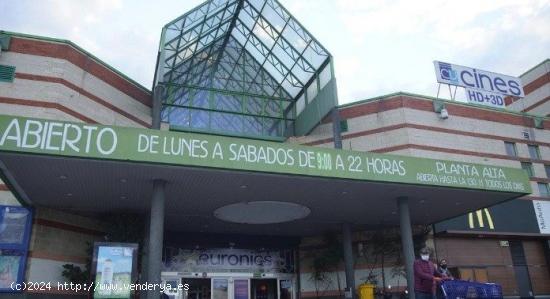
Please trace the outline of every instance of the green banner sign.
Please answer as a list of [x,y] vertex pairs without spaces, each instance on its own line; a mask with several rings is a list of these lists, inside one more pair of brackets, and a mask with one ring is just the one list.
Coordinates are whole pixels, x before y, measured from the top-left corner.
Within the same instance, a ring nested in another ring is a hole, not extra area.
[[140,162],[162,163],[175,165],[220,168],[234,170],[339,178],[370,181],[415,184],[501,191],[529,194],[531,190],[527,175],[522,169],[518,169],[448,161],[330,149],[281,143],[199,134],[95,125],[8,116],[0,116],[0,151],[17,152]]

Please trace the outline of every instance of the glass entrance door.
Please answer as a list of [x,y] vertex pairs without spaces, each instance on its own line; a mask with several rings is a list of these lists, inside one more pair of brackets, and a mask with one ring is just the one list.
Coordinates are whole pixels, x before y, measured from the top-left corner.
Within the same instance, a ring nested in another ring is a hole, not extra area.
[[[176,273],[171,274],[163,277],[163,282],[172,286],[173,291],[165,293],[171,299],[294,299],[293,293],[294,291],[293,284],[293,280],[290,276],[262,278],[252,278],[253,273],[202,273],[202,277],[197,273],[193,273],[193,277],[185,276],[175,277]],[[187,285],[188,290],[176,290],[178,285],[182,286]]]
[[251,287],[251,294],[250,299],[278,299],[277,279],[250,279]]
[[207,278],[182,278],[182,285],[188,284],[189,288],[187,292],[183,292],[183,299],[211,299],[211,279]]

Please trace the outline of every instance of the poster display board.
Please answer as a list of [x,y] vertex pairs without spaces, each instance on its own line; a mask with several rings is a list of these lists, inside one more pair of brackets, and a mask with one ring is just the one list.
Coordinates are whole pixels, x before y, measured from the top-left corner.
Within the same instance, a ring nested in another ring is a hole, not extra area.
[[94,292],[94,298],[131,298],[133,292],[132,283],[136,281],[137,269],[137,259],[138,245],[131,243],[94,243],[93,265],[92,266],[95,285]]
[[32,210],[23,207],[11,206],[0,206],[0,292],[8,292],[10,293],[22,291],[16,286],[23,283],[32,222]]

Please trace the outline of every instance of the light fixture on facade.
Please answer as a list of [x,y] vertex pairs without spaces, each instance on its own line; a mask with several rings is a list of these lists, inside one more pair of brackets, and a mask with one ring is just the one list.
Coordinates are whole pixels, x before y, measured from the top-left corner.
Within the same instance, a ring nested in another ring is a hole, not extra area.
[[445,103],[441,100],[434,100],[433,103],[433,107],[435,112],[439,114],[439,118],[443,119],[447,119],[449,117],[449,113],[447,109],[446,108]]
[[65,175],[60,175],[59,178],[61,180],[66,180],[68,177]]
[[449,115],[447,109],[445,109],[445,108],[441,110],[440,113],[440,118],[443,119],[448,119]]
[[288,222],[304,218],[310,214],[311,210],[307,207],[295,203],[275,201],[252,201],[250,202],[243,202],[227,205],[219,208],[213,212],[214,216],[221,220],[229,222],[245,224],[267,224]]

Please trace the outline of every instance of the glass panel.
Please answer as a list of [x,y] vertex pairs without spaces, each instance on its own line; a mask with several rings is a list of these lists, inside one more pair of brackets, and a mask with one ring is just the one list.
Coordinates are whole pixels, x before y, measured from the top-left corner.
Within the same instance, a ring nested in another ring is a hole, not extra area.
[[262,9],[262,5],[263,6],[265,1],[261,0],[246,0],[249,2],[259,11]]
[[252,28],[255,22],[255,21],[251,15],[245,10],[241,10],[238,17],[248,28]]
[[27,218],[29,215],[29,211],[23,208],[9,207],[2,207],[0,210],[0,244],[14,244],[21,245],[24,240],[25,230],[27,222]]
[[280,136],[282,131],[282,126],[283,122],[281,120],[275,119],[265,118],[264,121],[264,134],[270,136]]
[[215,112],[211,112],[211,124],[210,129],[214,131],[220,132],[231,133],[241,133],[243,130],[242,119],[242,115],[233,114],[227,113]]
[[185,278],[181,280],[183,285],[187,284],[189,289],[182,292],[183,296],[181,297],[177,297],[177,299],[181,298],[186,299],[211,299],[211,288],[212,288],[210,279]]
[[212,299],[228,299],[228,280],[226,279],[213,279],[213,284]]
[[258,117],[250,116],[244,116],[243,119],[244,124],[243,133],[246,135],[261,135],[262,133],[262,118]]
[[508,156],[517,156],[516,148],[515,143],[511,142],[505,142],[505,149]]
[[326,56],[319,55],[319,54],[315,52],[315,47],[314,49],[313,44],[310,44],[307,48],[303,55],[303,56],[313,67],[317,68],[323,63],[326,58]]
[[172,111],[169,115],[168,117],[169,123],[178,126],[189,127],[190,125],[190,110],[187,108],[179,108],[173,107]]
[[234,299],[248,299],[249,297],[248,280],[242,279],[235,279],[234,282]]
[[207,129],[209,126],[209,111],[197,110],[192,109],[191,112],[190,125],[192,128]]
[[282,28],[286,22],[285,21],[273,8],[270,4],[269,1],[268,3],[264,8],[262,14],[266,19],[270,21],[278,32],[281,32]]
[[521,165],[522,169],[526,171],[529,177],[533,177],[533,172],[532,163],[522,162]]
[[242,112],[241,99],[238,97],[234,95],[228,95],[217,93],[216,93],[214,102],[214,106],[213,109],[222,111],[241,112]]
[[300,113],[304,110],[305,106],[305,97],[302,93],[302,95],[299,99],[296,104],[296,116],[300,115]]
[[265,114],[269,116],[282,118],[282,114],[281,110],[280,103],[279,101],[269,100],[271,101],[268,101],[265,111]]
[[537,183],[538,185],[539,193],[541,197],[548,197],[550,196],[549,187],[548,189],[548,184],[544,183]]
[[529,154],[531,159],[540,159],[540,155],[539,148],[537,145],[528,145]]
[[550,165],[545,165],[545,170],[547,178],[550,178]]
[[307,95],[308,103],[311,103],[318,93],[317,84],[317,80],[314,80],[307,89]]
[[209,103],[208,99],[209,97],[209,92],[204,90],[196,90],[193,96],[193,100],[192,102],[194,107],[208,108],[209,107]]
[[280,299],[292,299],[293,289],[291,280],[280,280]]
[[298,27],[297,23],[293,20],[289,20],[289,23],[283,32],[283,35],[288,42],[299,52],[302,52],[307,46],[310,40],[311,39],[304,39],[304,37],[309,37],[299,34],[294,28]]
[[319,76],[320,85],[320,89],[324,88],[324,86],[326,86],[331,79],[332,77],[331,70],[331,66],[329,62],[321,72]]

